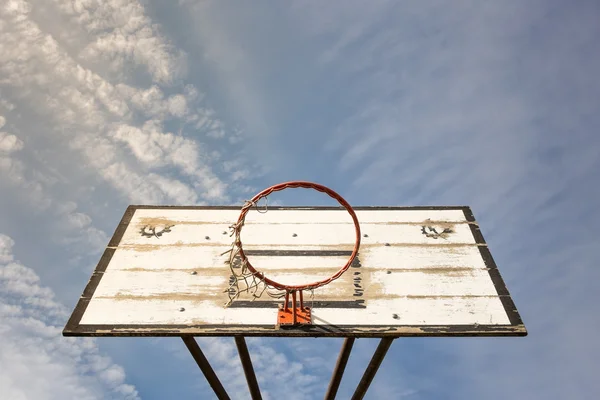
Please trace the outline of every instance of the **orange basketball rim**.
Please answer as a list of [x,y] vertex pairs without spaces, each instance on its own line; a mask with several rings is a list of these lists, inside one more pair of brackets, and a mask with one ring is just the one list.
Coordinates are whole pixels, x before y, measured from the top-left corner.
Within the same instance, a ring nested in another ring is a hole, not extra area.
[[302,297],[302,290],[312,290],[321,287],[330,283],[338,278],[351,266],[357,255],[360,247],[361,237],[360,225],[355,212],[349,203],[338,193],[327,187],[316,183],[305,181],[289,181],[272,186],[256,194],[242,209],[239,217],[234,229],[236,230],[236,237],[239,238],[246,215],[252,206],[256,204],[259,200],[266,197],[272,193],[290,188],[300,188],[313,189],[325,193],[335,200],[348,211],[354,223],[356,236],[354,248],[347,262],[334,274],[330,277],[322,280],[302,285],[286,285],[275,281],[267,277],[253,266],[245,254],[240,239],[236,243],[242,263],[245,263],[249,271],[266,284],[277,289],[285,290],[287,294],[292,293],[295,297],[295,292],[299,292]]

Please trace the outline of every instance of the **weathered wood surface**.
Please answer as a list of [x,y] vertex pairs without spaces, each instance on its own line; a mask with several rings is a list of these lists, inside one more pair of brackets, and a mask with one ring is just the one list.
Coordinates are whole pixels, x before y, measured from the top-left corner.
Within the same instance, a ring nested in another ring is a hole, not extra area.
[[[325,327],[350,326],[346,332],[365,333],[372,326],[384,326],[399,330],[412,326],[448,327],[459,326],[498,326],[498,333],[511,324],[507,308],[488,269],[496,267],[483,259],[480,248],[486,244],[472,235],[473,221],[466,221],[464,210],[370,210],[357,212],[361,225],[361,249],[353,266],[338,280],[305,296],[305,303],[317,302],[313,310],[313,324]],[[231,246],[228,226],[237,220],[238,210],[138,209],[124,231],[106,267],[95,281],[91,297],[84,298],[85,308],[78,326],[127,327],[125,331],[135,335],[136,326],[151,335],[144,326],[161,326],[168,330],[170,326],[191,326],[186,332],[205,333],[219,326],[244,326],[275,330],[277,308],[264,303],[273,300],[264,294],[255,307],[249,303],[251,296],[241,296],[244,307],[224,307],[230,275],[229,254],[224,254]],[[301,284],[329,277],[345,263],[354,241],[354,228],[350,218],[344,210],[273,210],[263,214],[251,212],[242,233],[243,248],[255,251],[249,257],[254,266],[271,278],[286,284]],[[512,331],[525,332],[521,325]]]

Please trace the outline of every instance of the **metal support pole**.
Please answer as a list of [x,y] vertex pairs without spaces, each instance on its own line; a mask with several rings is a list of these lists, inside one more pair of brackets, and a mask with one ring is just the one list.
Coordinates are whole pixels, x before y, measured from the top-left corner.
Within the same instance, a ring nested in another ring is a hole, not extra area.
[[356,338],[345,338],[345,339],[339,354],[333,373],[327,392],[325,396],[325,400],[334,400],[340,385],[345,369],[351,352],[355,339]]
[[260,389],[256,378],[252,363],[245,340],[243,336],[236,336],[234,337],[242,365],[249,389],[251,396],[252,400],[262,400]]
[[293,314],[293,325],[296,325],[297,323],[297,303],[296,305],[297,300],[296,291],[294,291],[292,292],[293,302],[292,310]]
[[362,400],[368,389],[391,344],[392,344],[393,338],[382,338],[355,392],[353,396],[352,395],[352,400]]
[[230,398],[207,360],[193,336],[181,336],[182,339],[210,385],[219,400],[230,400]]

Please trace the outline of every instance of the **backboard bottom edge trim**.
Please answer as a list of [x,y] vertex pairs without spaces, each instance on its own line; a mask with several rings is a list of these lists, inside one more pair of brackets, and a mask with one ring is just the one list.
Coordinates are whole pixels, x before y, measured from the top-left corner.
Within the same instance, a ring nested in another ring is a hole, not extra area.
[[264,325],[248,327],[244,325],[192,326],[124,326],[81,325],[72,330],[63,330],[63,336],[124,337],[148,337],[217,336],[229,337],[236,336],[273,337],[344,337],[367,338],[400,337],[422,337],[426,336],[437,337],[484,336],[527,336],[527,331],[524,325],[464,325],[442,326],[421,325],[399,326],[338,326],[328,326],[318,325],[284,328],[279,328],[272,325]]

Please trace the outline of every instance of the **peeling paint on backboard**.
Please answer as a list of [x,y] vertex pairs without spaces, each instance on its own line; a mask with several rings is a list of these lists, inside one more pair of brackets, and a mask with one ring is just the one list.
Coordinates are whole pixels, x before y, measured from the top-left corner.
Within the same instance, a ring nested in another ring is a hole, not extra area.
[[[359,254],[352,266],[341,278],[305,297],[306,302],[313,301],[313,327],[281,330],[276,326],[276,308],[272,299],[241,298],[231,307],[224,307],[230,274],[226,252],[231,244],[228,228],[240,211],[230,207],[154,207],[132,206],[127,211],[98,267],[65,330],[69,335],[175,335],[184,332],[199,335],[239,333],[262,336],[352,336],[356,337],[430,335],[522,335],[526,332],[470,210],[465,207],[355,208],[364,234]],[[352,250],[352,222],[344,210],[333,208],[275,208],[263,215],[249,215],[242,237],[244,248],[255,266],[268,276],[298,284],[332,275],[345,261]]]

